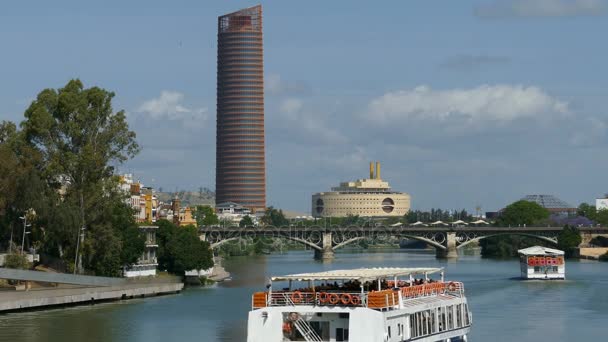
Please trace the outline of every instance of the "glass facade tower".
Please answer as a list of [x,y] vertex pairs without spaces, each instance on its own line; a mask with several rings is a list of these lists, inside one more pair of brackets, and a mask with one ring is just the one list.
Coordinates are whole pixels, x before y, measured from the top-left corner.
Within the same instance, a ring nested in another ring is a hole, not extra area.
[[264,210],[266,205],[264,102],[263,51],[262,15],[261,4],[218,17],[217,92],[216,172],[216,203],[236,202],[255,211]]

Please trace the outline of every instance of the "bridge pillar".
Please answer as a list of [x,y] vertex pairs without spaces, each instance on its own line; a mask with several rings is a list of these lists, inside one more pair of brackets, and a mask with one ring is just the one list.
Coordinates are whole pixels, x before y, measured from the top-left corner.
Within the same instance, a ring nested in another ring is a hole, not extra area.
[[322,236],[322,242],[321,249],[315,249],[315,259],[319,259],[323,260],[332,259],[334,258],[334,253],[332,245],[332,233],[330,232],[324,232]]
[[444,245],[445,249],[441,249],[437,248],[436,251],[436,257],[443,259],[454,259],[458,258],[456,243],[456,232],[446,232],[446,240],[443,245]]

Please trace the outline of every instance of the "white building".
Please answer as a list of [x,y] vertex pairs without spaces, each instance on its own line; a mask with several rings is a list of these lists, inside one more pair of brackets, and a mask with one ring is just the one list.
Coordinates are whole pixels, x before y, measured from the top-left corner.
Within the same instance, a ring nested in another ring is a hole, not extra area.
[[370,178],[347,182],[342,182],[338,187],[334,187],[328,192],[323,192],[317,193],[312,196],[312,215],[315,217],[345,217],[349,215],[364,217],[396,217],[405,215],[410,209],[410,195],[406,193],[393,191],[391,189],[388,182],[384,181],[380,178],[380,163],[376,162],[375,175],[374,170],[373,163],[370,163]]
[[129,267],[124,269],[124,276],[128,277],[155,276],[156,274],[158,264],[156,255],[158,247],[156,240],[156,232],[159,226],[140,226],[139,228],[141,233],[145,238],[145,249],[137,263]]
[[603,210],[608,209],[608,198],[602,198],[600,199],[596,199],[596,210]]

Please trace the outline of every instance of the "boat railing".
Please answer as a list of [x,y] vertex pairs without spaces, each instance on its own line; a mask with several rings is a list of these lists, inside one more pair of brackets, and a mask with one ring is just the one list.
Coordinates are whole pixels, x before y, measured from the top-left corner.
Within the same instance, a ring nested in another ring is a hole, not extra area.
[[267,302],[267,306],[291,306],[302,305],[325,306],[365,306],[366,302],[366,295],[364,294],[352,292],[318,292],[296,291],[290,291],[288,292],[272,292],[269,297],[262,297],[263,292],[254,294],[254,303],[260,304],[265,298]]
[[254,309],[269,306],[296,306],[300,305],[319,306],[339,306],[366,307],[376,309],[386,309],[399,305],[400,300],[406,301],[407,300],[440,295],[448,295],[458,297],[464,297],[464,286],[462,282],[437,282],[411,286],[396,287],[379,291],[362,292],[318,291],[290,291],[260,292],[254,293],[252,300],[252,306]]

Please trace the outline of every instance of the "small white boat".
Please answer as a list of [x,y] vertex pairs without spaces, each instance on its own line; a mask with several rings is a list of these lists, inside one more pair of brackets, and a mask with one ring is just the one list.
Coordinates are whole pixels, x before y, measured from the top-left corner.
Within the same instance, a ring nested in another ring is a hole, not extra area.
[[519,250],[521,275],[522,279],[540,279],[544,280],[555,279],[565,279],[565,260],[563,251],[539,246],[534,246],[525,249]]
[[[424,342],[447,341],[466,341],[472,322],[472,318],[461,282],[444,281],[443,268],[369,268],[365,269],[339,270],[272,277],[267,292],[253,293],[252,306],[248,320],[248,342],[323,341],[377,342],[418,341]],[[434,280],[429,277],[437,272],[440,276]],[[286,287],[277,286],[276,282],[286,282]]]

